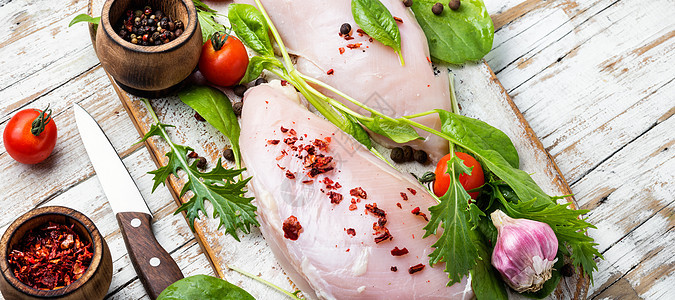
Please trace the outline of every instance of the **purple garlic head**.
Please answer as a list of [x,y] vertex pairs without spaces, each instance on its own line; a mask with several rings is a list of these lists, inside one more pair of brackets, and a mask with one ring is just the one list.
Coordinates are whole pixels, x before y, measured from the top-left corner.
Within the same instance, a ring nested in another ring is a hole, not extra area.
[[557,261],[556,256],[558,248],[558,240],[550,226],[544,223],[527,219],[514,219],[508,216],[500,210],[496,210],[491,215],[492,221],[498,230],[498,236],[492,256],[492,264],[500,273],[507,284],[517,292],[535,292],[541,289],[546,281],[551,278],[553,264]]

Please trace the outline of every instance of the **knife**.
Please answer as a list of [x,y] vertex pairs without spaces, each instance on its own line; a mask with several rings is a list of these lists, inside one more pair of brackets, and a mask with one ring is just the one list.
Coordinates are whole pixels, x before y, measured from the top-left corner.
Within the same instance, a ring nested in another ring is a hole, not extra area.
[[73,105],[76,123],[83,143],[105,194],[118,222],[132,264],[150,298],[155,299],[168,286],[184,277],[179,267],[166,250],[161,247],[153,234],[151,225],[152,215],[138,188],[108,139],[96,121],[78,104]]

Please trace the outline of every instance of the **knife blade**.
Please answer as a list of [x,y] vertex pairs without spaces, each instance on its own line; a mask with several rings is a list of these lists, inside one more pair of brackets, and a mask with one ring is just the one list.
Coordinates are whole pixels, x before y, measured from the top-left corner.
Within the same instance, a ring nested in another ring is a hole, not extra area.
[[157,241],[151,227],[152,215],[138,188],[112,145],[99,125],[88,112],[75,103],[73,107],[76,122],[82,141],[109,203],[118,222],[132,264],[149,296],[154,300],[167,287],[174,282],[184,277],[176,263],[164,248]]

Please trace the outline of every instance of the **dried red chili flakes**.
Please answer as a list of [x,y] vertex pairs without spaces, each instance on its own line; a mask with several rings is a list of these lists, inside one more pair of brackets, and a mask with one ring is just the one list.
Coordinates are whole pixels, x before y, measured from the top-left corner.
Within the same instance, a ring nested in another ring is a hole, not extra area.
[[322,182],[326,185],[331,185],[335,182],[333,180],[327,177],[325,177]]
[[365,33],[366,35],[365,31],[359,28],[358,30],[357,28],[357,34],[358,32],[359,36],[363,36]]
[[363,44],[361,43],[355,43],[353,44],[347,44],[346,47],[350,49],[356,49],[361,48],[359,47]]
[[282,80],[281,83],[282,86],[285,86],[289,83],[285,80]]
[[411,212],[412,214],[423,217],[426,220],[424,221],[429,221],[425,213],[421,212],[419,207],[415,207]]
[[338,189],[342,187],[340,183],[338,182],[336,182],[334,186],[335,189]]
[[360,198],[365,200],[366,198],[367,200],[367,193],[361,187],[357,187],[355,188],[350,190],[350,194],[351,196]]
[[397,272],[398,268],[395,266],[391,266],[390,269],[392,272]]
[[280,130],[283,134],[284,133],[288,132],[288,129],[283,127],[282,125],[280,128]]
[[281,170],[285,170],[285,167],[283,167],[278,164],[277,165]]
[[327,75],[333,75],[334,73],[334,69],[330,69],[327,71]]
[[291,179],[295,179],[295,175],[291,172],[288,169],[285,174],[285,175],[287,178],[293,180]]
[[22,282],[36,289],[50,290],[65,287],[82,276],[90,264],[93,256],[90,243],[83,242],[80,237],[73,229],[74,225],[68,226],[50,222],[26,233],[12,249],[8,256],[8,262],[16,278]]
[[393,239],[393,238],[387,229],[384,233],[378,236],[374,239],[376,243],[379,243],[384,241]]
[[297,135],[296,131],[294,129],[290,129],[289,132],[289,134],[294,136]]
[[393,17],[396,22],[403,23],[403,20],[401,18],[397,17]]
[[284,139],[284,143],[288,145],[293,145],[297,142],[298,138],[296,137],[289,137]]
[[408,199],[408,197],[406,193],[402,192],[400,192],[400,196],[401,196],[403,200],[407,201]]
[[328,195],[332,204],[339,204],[343,199],[343,198],[342,194],[337,193],[333,191],[330,191],[329,193],[328,191]]
[[325,156],[321,154],[316,155],[309,155],[304,158],[304,168],[309,169],[308,176],[313,178],[320,174],[328,172],[334,169],[332,165],[333,156]]
[[371,204],[366,204],[365,206],[366,212],[369,212],[379,217],[385,217],[386,215],[385,211],[381,209],[378,208],[376,203]]
[[401,249],[400,249],[397,247],[395,247],[395,248],[391,250],[391,255],[394,256],[402,256],[407,254],[410,252],[405,247]]
[[402,207],[400,203],[396,203],[397,206],[402,209]]
[[186,156],[189,158],[196,158],[200,156],[196,153],[197,152],[192,151]]
[[318,139],[316,139],[311,143],[320,150],[323,151],[328,151],[328,143],[325,141]]
[[425,267],[425,265],[420,263],[420,264],[415,265],[410,267],[408,270],[409,274],[413,274],[417,272],[422,271]]
[[351,211],[357,210],[358,208],[356,204],[350,204],[349,209]]
[[412,195],[416,195],[417,191],[415,189],[411,188],[407,188],[407,189]]
[[268,140],[267,143],[272,145],[276,145],[279,144],[280,141],[278,140]]
[[310,184],[314,182],[314,180],[305,180],[301,182],[304,184]]
[[356,233],[355,229],[351,228],[348,228],[347,230],[347,234],[353,236],[357,235],[356,234]]
[[339,49],[339,53],[342,54],[345,52],[345,48],[341,47]]
[[291,240],[297,240],[302,229],[301,225],[295,216],[292,215],[286,219],[282,224],[282,228],[284,232],[284,237]]

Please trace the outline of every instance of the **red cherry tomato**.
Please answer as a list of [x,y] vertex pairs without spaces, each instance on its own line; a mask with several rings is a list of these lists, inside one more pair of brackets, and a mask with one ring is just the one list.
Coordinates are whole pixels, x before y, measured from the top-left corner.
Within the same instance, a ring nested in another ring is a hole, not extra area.
[[244,46],[240,40],[233,36],[216,34],[203,45],[201,55],[199,61],[199,70],[209,82],[222,86],[232,86],[238,84],[245,74],[249,61],[248,55]]
[[[469,167],[473,167],[471,175],[463,173],[459,175],[459,181],[464,189],[468,191],[479,187],[484,184],[484,174],[481,166],[475,158],[465,153],[459,152],[455,152],[456,156],[464,161],[464,164]],[[443,196],[448,190],[451,180],[450,175],[446,173],[448,166],[446,162],[452,158],[452,154],[447,154],[437,164],[435,171],[436,178],[433,186],[435,195],[439,197]],[[469,193],[472,199],[476,199],[480,192]]]
[[29,109],[21,110],[9,120],[3,134],[4,145],[7,152],[13,159],[21,163],[28,164],[36,164],[46,159],[51,153],[55,147],[57,136],[57,128],[54,122],[51,118],[51,111],[47,108],[44,114],[41,110],[33,109]]

